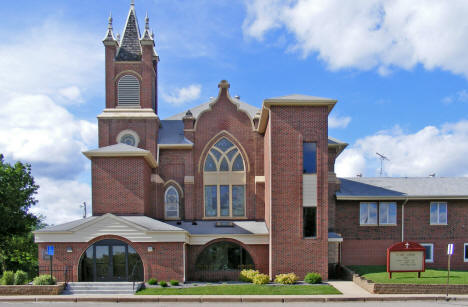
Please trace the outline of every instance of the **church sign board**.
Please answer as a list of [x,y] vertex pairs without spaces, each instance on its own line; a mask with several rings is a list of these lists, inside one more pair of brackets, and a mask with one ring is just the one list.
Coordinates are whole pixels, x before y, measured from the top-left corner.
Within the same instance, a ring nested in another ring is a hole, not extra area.
[[392,272],[418,272],[418,277],[420,277],[420,273],[425,271],[425,248],[418,243],[405,241],[404,242],[400,242],[393,245],[387,249],[387,270],[390,279],[392,276]]

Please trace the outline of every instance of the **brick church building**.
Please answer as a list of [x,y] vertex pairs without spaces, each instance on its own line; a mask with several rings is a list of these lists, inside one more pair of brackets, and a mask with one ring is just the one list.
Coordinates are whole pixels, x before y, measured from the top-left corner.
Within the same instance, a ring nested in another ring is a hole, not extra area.
[[39,246],[39,266],[48,266],[46,247],[51,245],[55,247],[54,268],[58,279],[65,279],[65,270],[72,281],[126,281],[132,279],[222,280],[237,279],[241,268],[254,268],[273,277],[281,273],[295,272],[302,279],[307,272],[319,272],[326,280],[336,264],[385,264],[386,248],[396,242],[407,240],[424,243],[427,266],[442,266],[446,261],[444,254],[447,243],[456,243],[451,266],[461,269],[468,267],[468,178],[337,178],[334,171],[335,159],[348,145],[328,136],[328,117],[337,100],[296,94],[265,99],[260,109],[231,96],[229,92],[230,84],[223,79],[218,85],[218,95],[209,101],[182,113],[163,119],[158,116],[158,57],[147,17],[143,35],[132,3],[121,39],[114,37],[111,18],[105,38],[105,107],[98,117],[99,148],[84,152],[92,167],[92,216],[36,231],[35,239]]

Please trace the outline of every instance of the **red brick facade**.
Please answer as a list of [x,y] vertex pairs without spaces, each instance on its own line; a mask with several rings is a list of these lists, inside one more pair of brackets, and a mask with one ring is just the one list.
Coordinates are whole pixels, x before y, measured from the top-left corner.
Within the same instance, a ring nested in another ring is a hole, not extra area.
[[[274,278],[276,274],[294,272],[302,279],[309,272],[319,272],[324,280],[328,280],[328,263],[341,262],[345,264],[385,264],[385,249],[402,238],[402,202],[398,201],[397,226],[359,226],[359,202],[336,200],[336,192],[340,190],[340,183],[334,172],[335,160],[346,144],[328,143],[328,114],[336,101],[329,99],[324,100],[305,96],[305,102],[294,95],[270,105],[265,102],[257,114],[244,108],[240,102],[229,95],[229,83],[222,81],[219,85],[219,95],[194,116],[191,112],[177,119],[183,130],[177,131],[175,140],[185,137],[182,143],[158,143],[162,132],[171,128],[164,128],[164,120],[159,119],[157,109],[157,67],[159,59],[153,49],[153,40],[136,37],[135,44],[141,44],[139,60],[115,60],[119,42],[108,37],[105,41],[106,95],[105,111],[98,117],[99,137],[99,154],[90,157],[92,168],[92,212],[95,217],[109,213],[122,216],[147,216],[169,226],[165,216],[165,193],[169,186],[175,186],[179,195],[179,223],[172,221],[171,227],[177,227],[183,222],[194,225],[214,219],[205,216],[204,197],[204,162],[212,146],[224,137],[237,147],[243,158],[245,171],[245,217],[223,217],[223,220],[249,221],[256,225],[266,226],[268,232],[261,238],[255,234],[245,237],[245,233],[237,233],[228,239],[219,229],[214,228],[211,239],[235,242],[247,250],[252,257],[256,268]],[[197,256],[210,243],[199,245],[203,240],[190,241],[191,234],[187,231],[177,243],[169,240],[165,229],[154,236],[155,231],[140,225],[138,231],[147,231],[146,235],[130,241],[120,237],[137,251],[143,262],[145,279],[197,279],[198,275],[193,269]],[[451,264],[456,268],[466,268],[461,247],[467,235],[468,216],[463,201],[448,200],[448,226],[429,226],[429,201],[409,201],[405,206],[405,239],[422,243],[434,243],[434,263],[427,266],[443,266],[445,262],[444,251],[448,242],[458,244]],[[315,237],[305,238],[303,231],[303,142],[315,142],[317,146],[316,162],[316,221],[317,229]],[[39,243],[39,254],[48,245],[54,245],[56,250],[55,266],[72,266],[73,280],[78,280],[79,261],[85,249],[98,240],[115,237],[112,232],[95,238],[87,243],[68,242],[64,243],[53,242]],[[120,77],[130,74],[138,79],[140,87],[140,105],[118,106],[118,82]],[[117,145],[119,134],[129,129],[139,137],[138,149],[127,145],[126,151],[111,151],[126,145]],[[343,242],[335,234],[334,241],[329,243],[329,232],[341,234]],[[237,278],[234,273],[225,273],[224,278]],[[48,265],[40,256],[41,266]],[[66,247],[71,247],[73,252],[66,252]]]
[[[468,263],[464,261],[464,243],[468,243],[466,225],[468,225],[468,217],[466,213],[466,201],[458,200],[447,200],[447,225],[430,225],[430,200],[410,200],[405,204],[404,215],[404,240],[412,241],[420,243],[434,243],[433,262],[426,262],[427,267],[445,268],[447,264],[447,243],[454,243],[456,247],[451,260],[451,266],[455,269],[468,269]],[[384,265],[386,261],[386,249],[393,244],[402,240],[402,201],[397,202],[397,225],[387,226],[359,226],[359,201],[338,201],[336,213],[336,232],[343,235],[342,252],[342,258],[343,264],[348,265],[354,264],[359,265]]]

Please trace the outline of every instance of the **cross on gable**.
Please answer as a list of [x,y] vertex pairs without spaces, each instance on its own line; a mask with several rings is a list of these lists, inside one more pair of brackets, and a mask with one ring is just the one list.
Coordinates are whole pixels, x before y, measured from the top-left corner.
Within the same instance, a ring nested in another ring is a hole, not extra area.
[[407,242],[404,244],[407,249],[408,249],[410,244]]

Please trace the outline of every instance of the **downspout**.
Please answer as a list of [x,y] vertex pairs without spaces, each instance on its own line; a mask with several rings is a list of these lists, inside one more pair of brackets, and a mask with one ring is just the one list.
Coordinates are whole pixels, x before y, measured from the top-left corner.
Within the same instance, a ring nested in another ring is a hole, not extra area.
[[183,245],[183,281],[185,284],[186,280],[186,245],[188,244],[184,242]]
[[405,205],[408,201],[408,196],[403,203],[402,206],[402,225],[401,234],[402,238],[401,240],[403,243],[404,239],[404,211]]

